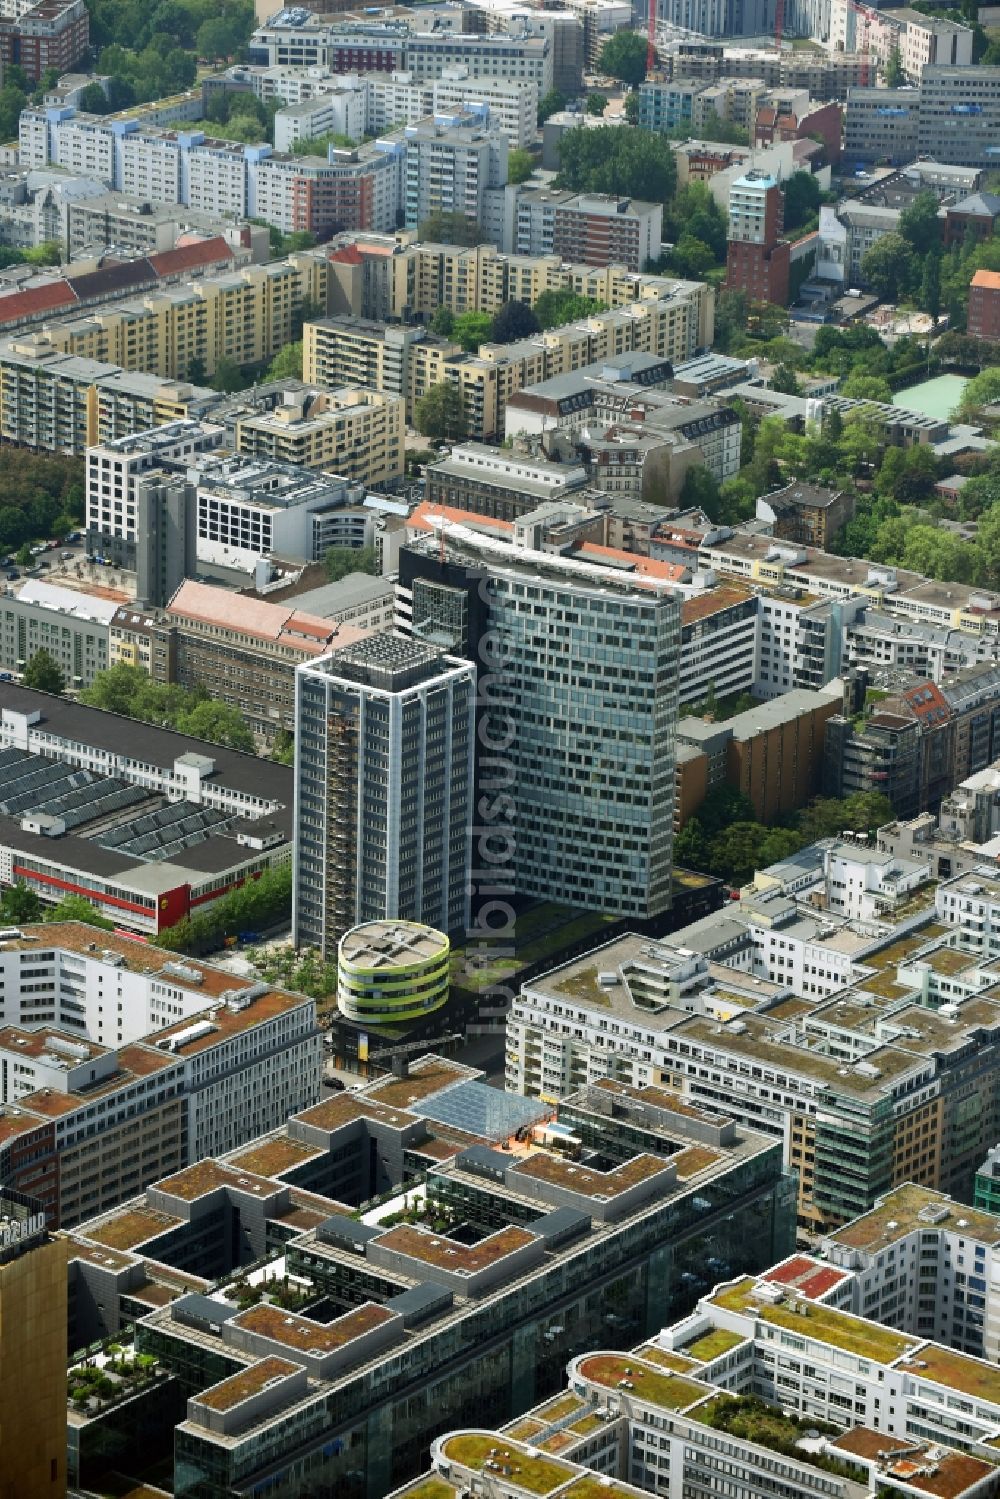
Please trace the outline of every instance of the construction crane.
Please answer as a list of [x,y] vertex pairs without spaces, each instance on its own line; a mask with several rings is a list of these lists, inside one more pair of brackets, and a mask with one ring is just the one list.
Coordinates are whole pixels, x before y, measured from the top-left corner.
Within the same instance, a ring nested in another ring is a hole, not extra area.
[[647,76],[652,73],[656,65],[656,6],[657,0],[648,0],[648,34],[646,64],[646,70]]
[[369,1063],[385,1066],[388,1062],[388,1067],[394,1076],[404,1078],[408,1076],[410,1059],[414,1056],[427,1054],[430,1047],[439,1048],[462,1041],[465,1037],[460,1033],[453,1033],[440,1037],[426,1038],[420,1041],[406,1042],[376,1050],[369,1055]]
[[873,70],[877,75],[877,63],[874,68],[871,39],[871,25],[877,18],[877,13],[871,6],[860,3],[860,0],[848,0],[849,9],[856,16],[855,27],[856,50],[864,57],[860,79],[860,86],[868,87]]
[[784,0],[776,0],[775,23],[775,47],[779,54],[781,50],[782,42],[784,19]]

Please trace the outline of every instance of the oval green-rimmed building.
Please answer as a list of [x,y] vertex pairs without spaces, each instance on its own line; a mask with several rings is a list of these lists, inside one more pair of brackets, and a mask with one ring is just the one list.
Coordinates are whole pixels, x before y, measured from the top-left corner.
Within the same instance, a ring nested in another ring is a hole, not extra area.
[[449,996],[450,944],[448,937],[436,929],[414,922],[387,919],[359,924],[345,934],[338,945],[338,1009],[350,1020],[375,1024],[417,1020],[442,1006]]

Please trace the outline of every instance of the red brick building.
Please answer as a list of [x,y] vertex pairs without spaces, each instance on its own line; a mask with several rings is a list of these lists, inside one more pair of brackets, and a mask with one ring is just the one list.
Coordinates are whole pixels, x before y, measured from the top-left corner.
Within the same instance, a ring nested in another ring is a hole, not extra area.
[[786,307],[789,297],[790,244],[782,238],[784,197],[776,179],[765,173],[750,169],[730,187],[727,261],[725,285],[727,289],[744,291],[750,299]]
[[990,193],[978,192],[945,209],[944,238],[946,248],[956,243],[962,244],[970,233],[977,241],[993,236],[1000,213],[1000,196]]
[[840,161],[843,124],[843,111],[840,105],[833,102],[815,106],[800,116],[789,110],[784,110],[780,103],[773,105],[763,105],[758,108],[755,123],[755,146],[766,147],[775,143],[820,137],[824,148],[824,156],[827,163],[835,165]]
[[970,336],[991,341],[1000,341],[1000,273],[986,270],[977,270],[973,277],[970,286],[968,308],[967,330]]
[[40,0],[18,17],[10,16],[0,17],[0,63],[4,70],[11,65],[21,66],[31,82],[38,82],[50,67],[62,73],[72,70],[85,55],[89,45],[89,17],[84,0]]

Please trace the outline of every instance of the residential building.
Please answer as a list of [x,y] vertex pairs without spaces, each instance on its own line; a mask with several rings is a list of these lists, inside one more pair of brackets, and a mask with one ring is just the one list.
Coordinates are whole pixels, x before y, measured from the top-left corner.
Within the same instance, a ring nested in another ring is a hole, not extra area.
[[845,717],[832,719],[827,728],[825,787],[828,795],[847,795],[856,790],[881,790],[889,799],[897,816],[907,818],[938,808],[942,800],[968,775],[986,768],[1000,753],[1000,706],[995,665],[990,661],[951,673],[938,685],[921,681],[886,696],[857,730]]
[[215,391],[140,373],[127,373],[114,364],[60,353],[47,338],[31,335],[0,344],[0,437],[31,448],[79,456],[98,443],[183,419],[198,419],[218,400]]
[[464,67],[470,77],[518,81],[532,85],[539,98],[553,88],[553,47],[548,37],[528,35],[523,29],[518,34],[464,32],[443,28],[438,31],[412,31],[404,22],[340,21],[317,15],[301,20],[293,9],[282,11],[254,32],[248,44],[248,63],[262,67],[325,67],[337,73],[408,71],[417,83],[439,79],[447,68]]
[[231,889],[290,858],[292,786],[287,768],[179,734],[9,683],[0,683],[0,750],[5,760],[0,800],[0,884],[24,883],[45,901],[56,904],[66,893],[82,895],[118,926],[152,937],[194,912],[207,910]]
[[269,259],[269,247],[260,242],[260,227],[245,223],[230,224],[217,216],[177,205],[159,204],[117,193],[102,193],[68,198],[65,209],[65,230],[61,237],[68,244],[71,256],[113,249],[144,255],[151,255],[176,249],[180,240],[191,233],[214,237],[219,235],[232,236],[240,245],[250,248],[253,261]]
[[448,933],[468,926],[474,750],[475,673],[471,667],[432,647],[384,633],[336,650],[298,670],[295,723],[297,840],[294,867],[293,933],[297,945],[315,946],[331,956],[344,932],[364,922],[388,919],[421,922]]
[[726,283],[729,288],[744,291],[752,300],[770,302],[780,306],[788,305],[790,250],[788,242],[782,238],[784,197],[776,178],[752,169],[732,183],[729,194],[728,241]]
[[581,194],[521,185],[507,189],[503,212],[503,248],[516,255],[557,255],[562,260],[596,267],[620,264],[632,272],[639,272],[659,256],[662,233],[662,205],[603,194]]
[[971,337],[987,340],[1000,340],[1000,273],[978,270],[974,274],[970,283],[967,328]]
[[176,679],[183,687],[203,686],[213,698],[239,710],[260,743],[270,746],[280,732],[291,732],[295,723],[295,668],[302,662],[319,658],[337,644],[352,645],[362,639],[366,632],[297,610],[294,598],[278,605],[249,598],[212,585],[186,580],[171,599],[163,612],[176,633]]
[[403,189],[404,223],[412,230],[436,214],[459,213],[491,235],[499,228],[500,199],[507,180],[507,140],[492,121],[486,103],[467,105],[456,113],[434,115],[430,119],[404,128],[405,158]]
[[790,141],[821,138],[826,162],[835,165],[840,161],[843,130],[843,106],[837,103],[820,104],[807,97],[777,95],[772,91],[758,104],[752,122],[755,145],[766,149],[778,141]]
[[826,487],[794,481],[757,499],[757,519],[771,525],[775,538],[825,550],[845,524],[854,517],[854,498],[846,490],[835,491]]
[[[235,1149],[258,1132],[278,1127],[289,1113],[316,1101],[320,1089],[321,1051],[314,1000],[237,978],[202,963],[180,962],[169,952],[117,934],[104,934],[102,949],[91,941],[96,929],[81,923],[62,923],[13,931],[4,964],[9,991],[4,1012],[22,1012],[26,1023],[7,1023],[0,1031],[0,1162],[15,1187],[38,1194],[48,1219],[65,1227],[130,1198],[164,1170],[176,1170],[211,1153]],[[33,1141],[30,1152],[16,1152],[22,1141]],[[117,1034],[111,1009],[117,995]]]
[[68,1258],[66,1242],[49,1235],[39,1201],[6,1185],[0,1189],[0,1389],[5,1436],[0,1448],[0,1492],[30,1499],[63,1499],[67,1492],[66,1457],[66,1347]]
[[[396,626],[417,637],[447,644],[450,650],[476,663],[482,693],[489,689],[491,738],[502,737],[511,845],[503,875],[518,892],[645,920],[662,915],[669,907],[680,612],[670,584],[671,570],[651,565],[637,577],[621,577],[616,554],[597,547],[590,554],[558,557],[542,550],[531,515],[515,523],[514,545],[452,521],[400,551]],[[496,756],[480,758],[479,775],[484,792],[498,785]],[[487,643],[496,631],[505,644],[503,661],[496,661]],[[604,767],[598,784],[585,768],[597,763]],[[584,697],[577,686],[584,678],[590,684]]]
[[[565,1363],[581,1342],[627,1347],[694,1307],[707,1249],[733,1274],[754,1273],[792,1251],[790,1203],[777,1143],[721,1120],[666,1110],[650,1123],[609,1109],[600,1089],[567,1101],[562,1128],[551,1129],[552,1108],[486,1088],[479,1075],[433,1056],[395,1077],[297,1113],[284,1129],[242,1150],[165,1178],[123,1211],[94,1219],[69,1239],[77,1342],[112,1333],[135,1306],[137,1348],[185,1378],[174,1437],[176,1473],[212,1474],[220,1488],[276,1481],[289,1491],[349,1484],[366,1499],[376,1499],[421,1470],[428,1441],[482,1409],[506,1419],[563,1387]],[[229,1284],[251,1258],[285,1257],[286,1270],[330,1303],[333,1320],[317,1324],[268,1300],[242,1313],[228,1290],[206,1300],[209,1282]],[[415,1172],[426,1173],[428,1198],[438,1216],[467,1224],[472,1245],[455,1241],[446,1254],[426,1222],[389,1228],[352,1222],[352,1205],[406,1185]],[[589,1141],[576,1162],[552,1149],[563,1131]],[[437,1116],[474,1123],[477,1144]],[[229,1236],[212,1230],[213,1213],[234,1225]],[[595,1294],[594,1283],[605,1277],[620,1291]],[[666,1283],[659,1274],[664,1254],[676,1268]],[[414,1385],[435,1394],[414,1407]],[[375,1436],[388,1428],[397,1434],[390,1443]]]
[[348,89],[331,89],[296,103],[284,103],[274,114],[274,146],[277,151],[294,151],[300,144],[332,134],[346,135],[353,140],[360,140],[367,128],[364,92]]
[[74,691],[91,685],[97,672],[106,670],[109,664],[109,640],[110,622],[119,607],[116,602],[71,589],[29,579],[17,593],[8,592],[0,597],[0,657],[6,670],[20,675],[39,650],[45,650],[57,664],[67,687]]
[[[795,687],[719,724],[684,716],[678,722],[677,740],[705,757],[704,777],[706,791],[718,784],[727,784],[742,793],[753,804],[756,819],[766,825],[808,804],[822,789],[826,723],[843,709],[840,690],[813,691]],[[692,640],[710,659],[722,648],[718,628]],[[741,662],[749,657],[752,672],[754,656],[732,632],[734,653]],[[717,686],[704,668],[699,687],[714,686],[714,691],[730,690],[724,679]],[[699,611],[698,625],[726,623],[716,614]],[[687,703],[700,701],[693,691],[688,690]],[[685,774],[699,773],[686,767]]]
[[62,73],[69,71],[87,56],[89,41],[89,14],[82,0],[14,0],[5,6],[0,22],[0,63],[5,69],[13,64],[22,67],[30,82],[40,84],[50,69]]
[[[236,423],[235,444],[238,453],[250,458],[303,468],[333,471],[349,484],[380,488],[402,478],[404,470],[404,394],[361,388],[342,387],[313,394],[296,391],[269,411],[239,418]],[[316,557],[321,554],[314,549],[309,555]]]

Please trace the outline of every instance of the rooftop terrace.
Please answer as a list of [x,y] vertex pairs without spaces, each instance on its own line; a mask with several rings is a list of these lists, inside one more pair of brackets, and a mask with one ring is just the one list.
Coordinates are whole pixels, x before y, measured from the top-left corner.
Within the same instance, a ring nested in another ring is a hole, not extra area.
[[762,1280],[748,1277],[738,1283],[716,1289],[709,1302],[720,1308],[756,1318],[765,1323],[788,1330],[864,1358],[887,1364],[920,1346],[918,1340],[844,1312],[801,1298],[793,1298],[798,1310],[792,1310],[792,1300],[770,1305],[756,1291]]

